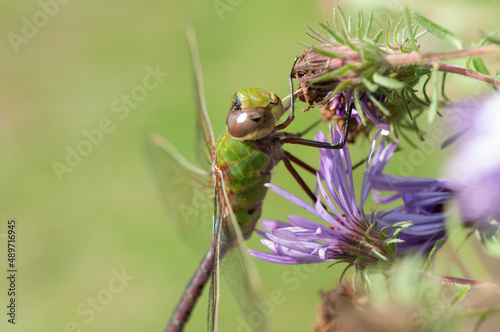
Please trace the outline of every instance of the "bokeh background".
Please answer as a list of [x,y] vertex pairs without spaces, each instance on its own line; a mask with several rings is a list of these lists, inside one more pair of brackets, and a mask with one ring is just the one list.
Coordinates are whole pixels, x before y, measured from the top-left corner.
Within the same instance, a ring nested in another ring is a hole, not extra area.
[[[193,160],[196,144],[192,71],[184,28],[190,21],[196,29],[204,76],[207,104],[216,136],[223,133],[226,114],[234,91],[244,86],[260,86],[283,96],[288,94],[287,78],[294,58],[304,49],[296,41],[310,42],[304,34],[306,22],[312,25],[331,18],[333,1],[273,1],[255,0],[104,2],[43,0],[0,3],[0,263],[0,305],[1,309],[0,331],[104,331],[161,331],[202,255],[185,245],[163,207],[144,152],[148,135],[156,131],[172,142],[188,159]],[[262,279],[265,294],[280,289],[286,300],[274,307],[269,318],[276,331],[308,331],[315,318],[315,309],[319,302],[318,290],[333,288],[341,271],[340,267],[328,269],[326,265],[302,267],[283,266],[257,261],[256,265]],[[463,39],[466,46],[479,39],[480,33],[498,29],[498,0],[419,1],[339,1],[345,12],[356,12],[362,4],[366,12],[373,7],[379,18],[377,29],[394,15],[398,17],[405,4],[437,21]],[[18,313],[16,326],[6,324],[6,281],[4,277],[7,221],[10,217],[18,221]],[[76,149],[86,138],[85,134],[104,124],[111,126],[76,164],[58,177],[53,163],[65,164],[69,149]],[[166,73],[155,87],[126,111],[114,112],[116,106],[124,106],[121,97],[142,84],[149,68]],[[220,318],[221,331],[236,331],[238,310],[227,288],[223,285]],[[264,216],[283,220],[289,213],[303,213],[272,193],[266,199]],[[479,84],[461,79],[452,79],[448,89],[450,97],[476,94],[485,91]],[[205,330],[207,296],[205,292],[187,327],[188,332]],[[442,155],[434,152],[414,173],[419,176],[436,176],[440,174]],[[272,181],[300,195],[300,190],[280,164]],[[299,116],[289,131],[299,131],[318,118],[317,110]],[[314,163],[319,153],[313,149],[293,147],[289,150]],[[88,300],[106,294],[113,294],[100,309],[89,309]],[[450,46],[428,37],[424,50],[451,50]],[[355,149],[354,161],[365,157],[369,142],[361,140]],[[115,273],[131,276],[116,293]],[[253,248],[261,248],[256,235],[248,244]],[[28,37],[12,43],[13,33],[22,36]],[[39,25],[29,28],[29,22]]]

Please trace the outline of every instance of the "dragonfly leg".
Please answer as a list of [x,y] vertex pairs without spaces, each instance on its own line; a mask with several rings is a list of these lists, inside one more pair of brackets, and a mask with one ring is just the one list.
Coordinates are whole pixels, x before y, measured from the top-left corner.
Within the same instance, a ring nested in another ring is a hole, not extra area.
[[280,124],[275,127],[275,130],[281,130],[286,128],[293,121],[295,116],[294,113],[294,102],[297,94],[299,90],[298,90],[294,92],[293,83],[293,70],[295,66],[295,65],[299,58],[295,57],[294,63],[291,70],[289,77],[290,99],[290,106],[285,106],[285,109],[289,109],[287,108],[290,107],[290,113],[288,117],[284,122]]
[[301,187],[313,201],[314,202],[316,202],[317,198],[298,173],[292,165],[290,161],[287,157],[283,156],[282,159],[285,165],[288,170],[299,184]]
[[287,151],[282,150],[285,156],[289,161],[293,162],[307,171],[316,176],[317,170],[305,162],[296,157]]
[[348,135],[348,130],[350,122],[352,111],[354,104],[350,104],[348,109],[346,122],[344,128],[342,142],[331,143],[325,142],[320,142],[312,140],[303,139],[294,135],[289,136],[284,138],[279,141],[284,144],[286,143],[304,145],[314,147],[330,149],[340,149],[346,144]]

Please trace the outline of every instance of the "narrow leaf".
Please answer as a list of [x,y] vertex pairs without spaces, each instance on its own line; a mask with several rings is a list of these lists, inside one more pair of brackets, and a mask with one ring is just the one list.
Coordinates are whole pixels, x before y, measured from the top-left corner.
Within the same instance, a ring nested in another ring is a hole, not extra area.
[[318,53],[324,55],[331,58],[345,58],[345,56],[344,54],[331,52],[316,46],[310,46]]
[[432,123],[437,115],[438,101],[439,90],[438,85],[438,72],[439,64],[435,63],[434,66],[432,76],[434,89],[432,98],[430,106],[428,112],[428,119],[429,123]]
[[325,74],[314,80],[313,79],[313,83],[318,83],[322,81],[336,77],[342,75],[348,71],[348,70],[355,69],[357,68],[355,64],[348,64],[350,65],[346,65],[335,71],[328,73]]
[[384,30],[382,28],[375,36],[373,39],[373,41],[376,45],[377,44],[380,38],[383,34]]
[[446,74],[448,73],[444,72],[443,75],[441,89],[442,96],[445,101],[450,101],[450,99],[446,96],[445,91],[445,84]]
[[404,88],[404,83],[394,79],[381,75],[377,73],[374,73],[373,77],[373,81],[379,85],[393,90],[399,90]]
[[361,77],[362,82],[363,84],[370,92],[375,93],[378,89],[379,86],[371,82],[365,78],[363,77]]
[[393,40],[396,44],[396,45],[400,46],[402,44],[404,37],[403,35],[400,42],[397,35],[399,31],[399,29],[403,21],[404,17],[401,17],[401,18],[397,24],[394,30]]
[[383,104],[370,94],[367,94],[367,95],[372,102],[378,107],[380,111],[386,115],[390,115],[390,113],[389,111]]
[[415,20],[432,34],[437,38],[446,42],[454,46],[458,49],[463,49],[462,43],[452,32],[446,29],[415,11],[412,9],[412,14]]
[[364,22],[364,17],[362,9],[361,8],[358,12],[358,25],[357,34],[358,40],[362,40],[362,33]]
[[358,115],[363,125],[366,126],[366,117],[363,111],[362,112],[363,108],[361,105],[361,103],[359,95],[359,87],[355,87],[353,95],[354,101],[355,106],[358,111]]
[[[409,37],[410,44],[410,48],[415,52],[419,53],[419,50],[417,46],[416,47],[415,39],[416,41],[415,34],[417,27],[418,29],[418,24],[417,24],[414,32],[413,28],[412,30],[411,28],[409,29],[410,33],[410,39]],[[408,7],[405,7],[405,11],[404,11],[406,23],[407,26],[411,26],[411,16]]]
[[477,57],[472,57],[472,63],[476,71],[485,75],[490,75],[488,70],[485,65],[482,59],[481,58],[476,56]]
[[488,34],[488,35],[484,37],[489,41],[495,44],[499,44],[500,46],[500,36],[498,35]]
[[369,35],[371,28],[373,20],[374,15],[373,13],[373,9],[370,14],[369,21],[368,19],[367,27],[365,33],[365,37],[369,37]]

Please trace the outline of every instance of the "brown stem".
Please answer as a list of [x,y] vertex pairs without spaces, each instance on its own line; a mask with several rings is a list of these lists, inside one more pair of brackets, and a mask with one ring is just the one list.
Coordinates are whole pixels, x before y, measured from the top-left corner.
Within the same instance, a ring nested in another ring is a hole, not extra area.
[[[428,68],[433,68],[433,63],[438,63],[444,60],[491,54],[500,54],[500,46],[492,46],[456,51],[425,54],[416,53],[399,55],[388,55],[384,58],[391,66],[395,67],[403,65],[420,64]],[[446,64],[439,64],[439,71],[452,73],[472,78],[490,84],[497,86],[500,86],[500,80],[494,78],[477,72],[473,72],[465,68]]]
[[443,52],[424,54],[415,53],[399,55],[386,55],[385,60],[392,66],[396,66],[416,64],[442,62],[440,61],[474,56],[492,54],[500,54],[500,46],[495,45],[491,46],[477,48],[454,51],[447,52]]
[[460,278],[445,276],[437,276],[433,275],[428,272],[424,271],[420,271],[420,274],[429,279],[439,281],[447,284],[462,285],[467,286],[471,288],[477,288],[489,290],[500,294],[500,286],[496,284],[488,282],[484,282],[468,279]]
[[[493,78],[493,77],[476,72],[470,71],[468,69],[461,67],[445,64],[439,64],[439,71],[445,72],[452,73],[468,77],[493,85],[500,86],[500,80]],[[422,66],[433,69],[433,64],[425,64]]]

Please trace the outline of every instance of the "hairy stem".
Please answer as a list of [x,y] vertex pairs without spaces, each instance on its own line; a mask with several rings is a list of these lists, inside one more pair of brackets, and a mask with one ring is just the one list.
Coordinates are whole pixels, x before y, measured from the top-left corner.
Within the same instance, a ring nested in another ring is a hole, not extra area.
[[[468,69],[461,67],[445,64],[439,64],[439,68],[438,70],[443,72],[452,73],[468,77],[490,84],[497,86],[500,86],[500,80],[493,78],[493,77],[476,72],[470,71]],[[427,65],[424,65],[425,67],[432,68],[431,64]]]
[[446,52],[442,52],[425,54],[413,53],[409,54],[395,55],[387,55],[385,58],[386,61],[393,66],[409,65],[413,64],[432,63],[440,62],[446,60],[475,56],[493,54],[500,54],[500,45],[490,46],[477,48]]
[[[428,68],[432,68],[434,64],[446,60],[475,56],[493,54],[500,54],[500,46],[496,45],[492,46],[470,49],[456,51],[424,54],[420,54],[416,53],[399,55],[387,55],[384,60],[391,66],[395,67],[405,65],[421,64]],[[500,80],[493,78],[493,77],[476,72],[472,72],[465,68],[444,64],[439,64],[439,71],[452,73],[472,78],[493,85],[500,86]]]
[[439,281],[446,284],[462,285],[471,288],[476,288],[483,289],[495,292],[500,294],[500,286],[496,284],[488,282],[483,282],[470,279],[460,278],[445,276],[437,276],[433,275],[428,272],[424,271],[420,271],[420,274],[429,279]]

